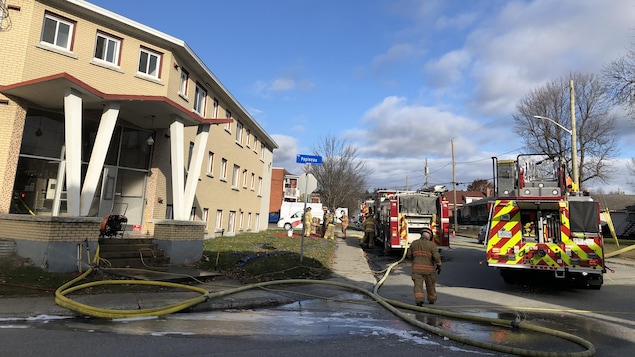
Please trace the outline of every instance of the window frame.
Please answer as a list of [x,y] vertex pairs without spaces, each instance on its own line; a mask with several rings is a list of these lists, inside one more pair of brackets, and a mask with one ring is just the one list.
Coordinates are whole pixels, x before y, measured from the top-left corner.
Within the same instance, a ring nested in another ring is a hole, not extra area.
[[[96,34],[95,45],[93,56],[94,60],[98,61],[119,67],[121,59],[121,52],[123,39],[100,30],[98,30]],[[103,46],[103,54],[104,58],[97,57],[97,47],[100,36],[106,40],[105,46]],[[109,61],[106,57],[108,56],[108,44],[112,41],[117,45],[113,50],[113,61]]]
[[205,115],[206,103],[207,95],[207,91],[201,84],[197,82],[196,85],[195,91],[195,95],[193,109],[195,112],[204,117]]
[[222,231],[222,224],[223,212],[222,210],[218,210],[216,211],[216,215],[215,230],[218,231]]
[[221,179],[225,181],[227,180],[227,169],[228,163],[227,159],[223,158],[221,162]]
[[208,159],[207,174],[208,176],[213,177],[214,156],[214,154],[212,151],[208,151]]
[[213,109],[212,118],[217,119],[218,117],[219,102],[217,98],[213,98]]
[[240,180],[240,166],[235,164],[234,163],[233,168],[232,180],[231,185],[232,189],[238,189]]
[[237,119],[236,124],[236,143],[242,146],[243,144],[243,124],[239,121]]
[[[75,33],[76,21],[71,20],[65,17],[46,11],[44,14],[44,18],[42,24],[40,39],[40,43],[70,52],[73,50]],[[53,35],[53,42],[49,42],[45,40],[45,34],[47,19],[51,20],[56,21],[55,28]],[[59,25],[62,24],[68,25],[69,29],[68,32],[68,36],[66,39],[66,46],[59,45]]]
[[[155,51],[141,45],[139,49],[139,54],[137,70],[137,74],[142,76],[146,76],[150,78],[157,79],[161,79],[162,61],[163,54],[159,52]],[[151,57],[154,56],[157,58],[156,63],[156,74],[157,75],[141,71],[140,70],[143,52],[148,55],[148,59],[145,70],[149,72],[149,68],[151,63]]]
[[[226,122],[224,129],[225,127],[225,130],[231,133],[231,122],[227,123]],[[231,119],[231,115],[232,117],[231,111],[227,110],[224,112],[226,112],[225,117],[226,115],[226,119]]]
[[242,186],[245,190],[247,187],[248,169],[243,169],[242,180],[243,182]]
[[187,97],[188,93],[189,85],[189,72],[183,68],[181,68],[180,78],[179,87],[179,94],[184,97]]

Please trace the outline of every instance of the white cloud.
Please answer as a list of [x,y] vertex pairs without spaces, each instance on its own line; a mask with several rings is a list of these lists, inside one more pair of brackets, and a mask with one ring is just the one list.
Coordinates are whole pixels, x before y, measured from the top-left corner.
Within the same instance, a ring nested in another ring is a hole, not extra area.
[[373,58],[371,64],[371,68],[376,71],[381,71],[388,67],[393,66],[400,62],[406,61],[410,61],[420,56],[422,51],[418,49],[414,46],[410,44],[404,43],[400,43],[392,46],[384,53]]
[[443,87],[460,82],[462,76],[462,72],[467,68],[470,63],[471,57],[469,52],[462,50],[455,50],[445,54],[440,58],[436,60],[428,62],[424,67],[428,77],[427,77],[431,84],[435,86]]

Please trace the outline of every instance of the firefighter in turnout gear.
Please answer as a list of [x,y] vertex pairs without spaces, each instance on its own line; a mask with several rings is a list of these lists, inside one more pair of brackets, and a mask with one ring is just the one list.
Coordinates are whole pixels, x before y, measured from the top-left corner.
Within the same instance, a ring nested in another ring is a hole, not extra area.
[[324,220],[324,224],[326,228],[326,230],[324,238],[333,240],[335,239],[334,232],[335,225],[334,222],[334,214],[329,210],[325,212]]
[[417,306],[422,306],[426,299],[423,285],[425,282],[425,289],[427,292],[428,303],[433,304],[437,299],[435,283],[437,278],[436,275],[440,274],[442,264],[439,252],[437,247],[433,241],[433,233],[431,229],[426,227],[421,231],[421,238],[413,242],[407,252],[408,257],[412,259],[412,279],[414,283],[414,298]]
[[375,220],[373,216],[369,213],[363,223],[362,228],[364,232],[364,236],[361,244],[362,248],[367,248],[371,249],[374,248],[375,234]]
[[304,214],[303,221],[303,226],[304,236],[306,237],[310,237],[311,233],[312,221],[311,207],[307,207]]

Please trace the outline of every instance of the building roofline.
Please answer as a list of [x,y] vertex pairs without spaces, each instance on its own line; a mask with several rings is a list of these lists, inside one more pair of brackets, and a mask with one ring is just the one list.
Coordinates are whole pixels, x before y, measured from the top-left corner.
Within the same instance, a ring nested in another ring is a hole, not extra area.
[[[199,65],[212,80],[217,84],[220,89],[235,105],[242,112],[241,114],[248,118],[251,122],[266,139],[272,150],[279,147],[275,141],[249,113],[229,91],[225,86],[189,46],[186,42],[182,40],[143,24],[84,0],[64,0],[68,3],[108,18],[112,20],[146,33],[152,36],[172,44],[176,47],[183,49],[186,54]],[[59,1],[49,1],[46,2],[52,2],[59,5]]]

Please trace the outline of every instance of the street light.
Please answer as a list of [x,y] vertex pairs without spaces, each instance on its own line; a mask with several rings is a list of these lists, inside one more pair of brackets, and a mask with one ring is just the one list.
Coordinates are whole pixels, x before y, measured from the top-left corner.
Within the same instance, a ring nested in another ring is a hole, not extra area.
[[565,127],[559,123],[552,119],[544,116],[534,115],[534,118],[546,120],[551,122],[559,127],[565,131],[571,136],[572,154],[572,163],[573,177],[573,181],[575,185],[575,191],[579,186],[578,164],[577,159],[577,139],[576,132],[575,122],[575,118],[572,118],[572,128],[571,130]]

